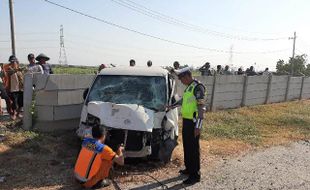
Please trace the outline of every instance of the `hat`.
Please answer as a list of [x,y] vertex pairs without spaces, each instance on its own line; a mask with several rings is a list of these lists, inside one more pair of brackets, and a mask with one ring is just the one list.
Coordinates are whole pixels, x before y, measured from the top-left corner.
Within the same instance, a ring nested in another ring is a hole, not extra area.
[[181,77],[188,73],[192,73],[191,72],[189,67],[187,67],[177,70],[175,70],[175,74],[176,73],[178,77]]
[[37,62],[38,61],[42,58],[44,58],[47,62],[50,58],[49,57],[42,53],[40,54],[36,57]]
[[10,56],[8,61],[10,62],[17,61],[17,59],[15,55],[12,55]]

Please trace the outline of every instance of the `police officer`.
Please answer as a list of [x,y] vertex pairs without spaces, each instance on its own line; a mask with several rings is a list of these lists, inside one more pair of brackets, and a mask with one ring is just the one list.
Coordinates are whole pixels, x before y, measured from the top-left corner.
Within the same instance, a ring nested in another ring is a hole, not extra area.
[[190,185],[194,184],[200,181],[200,153],[199,140],[202,127],[202,122],[204,118],[205,106],[205,86],[193,78],[190,69],[187,67],[176,71],[176,73],[180,81],[187,86],[184,92],[182,100],[182,110],[181,110],[183,121],[183,127],[182,131],[183,143],[184,155],[185,169],[179,171],[181,174],[188,175],[188,178],[182,183]]

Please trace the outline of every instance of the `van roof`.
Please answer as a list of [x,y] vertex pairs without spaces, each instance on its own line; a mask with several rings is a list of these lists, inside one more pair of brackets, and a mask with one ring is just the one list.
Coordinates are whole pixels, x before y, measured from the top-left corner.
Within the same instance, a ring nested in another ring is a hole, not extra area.
[[100,71],[99,75],[124,75],[143,76],[165,76],[169,73],[168,72],[167,70],[160,67],[153,66],[151,67],[140,67],[136,66],[132,67],[128,66],[120,66],[118,67],[106,68]]

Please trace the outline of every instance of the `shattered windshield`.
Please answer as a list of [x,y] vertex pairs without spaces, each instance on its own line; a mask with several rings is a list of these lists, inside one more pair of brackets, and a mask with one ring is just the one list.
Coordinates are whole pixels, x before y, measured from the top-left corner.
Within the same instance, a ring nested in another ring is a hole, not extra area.
[[91,89],[88,97],[87,102],[93,101],[97,101],[110,102],[118,104],[135,104],[142,105],[148,109],[152,109],[156,111],[160,111],[164,110],[166,102],[166,81],[164,77],[158,76],[122,76],[106,75],[102,75],[97,77]]

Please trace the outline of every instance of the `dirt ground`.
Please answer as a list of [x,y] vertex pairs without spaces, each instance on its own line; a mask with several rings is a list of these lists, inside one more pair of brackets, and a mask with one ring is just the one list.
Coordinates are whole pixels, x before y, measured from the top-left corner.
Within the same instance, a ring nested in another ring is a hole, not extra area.
[[[74,163],[80,148],[80,141],[75,135],[75,131],[69,131],[57,133],[46,133],[26,132],[22,130],[20,122],[8,122],[2,120],[0,127],[0,134],[4,134],[4,138],[0,144],[0,176],[3,180],[0,184],[0,189],[46,189],[50,190],[55,189],[80,189],[80,187],[75,181],[73,177],[73,171]],[[183,154],[182,145],[180,142],[173,154],[171,162],[166,165],[158,162],[154,162],[141,159],[131,160],[125,167],[118,167],[114,169],[115,183],[107,189],[126,189],[142,184],[154,183],[159,184],[157,180],[169,179],[174,180],[180,180],[180,178],[171,179],[172,176],[177,176],[179,171],[183,166]],[[202,166],[207,166],[207,168],[212,168],[212,163],[216,160],[220,159],[224,156],[236,154],[251,148],[242,142],[236,142],[230,141],[233,143],[217,140],[213,141],[201,141],[201,156]],[[229,144],[229,147],[223,147],[224,144]]]
[[276,146],[265,149],[261,149],[256,151],[252,151],[232,158],[223,158],[212,163],[212,167],[208,166],[201,168],[202,177],[201,182],[191,186],[183,186],[181,183],[182,177],[175,174],[170,178],[162,180],[161,184],[157,182],[140,183],[140,185],[130,186],[124,187],[127,189],[137,190],[158,189],[171,189],[175,190],[180,189],[212,189],[221,190],[225,189],[252,190],[260,189],[277,190],[306,190],[310,189],[310,175],[309,171],[310,165],[310,142],[306,140],[288,144],[284,146]]
[[[135,190],[160,189],[234,189],[233,187],[239,187],[235,189],[276,189],[282,187],[284,187],[279,189],[294,189],[289,187],[296,187],[295,189],[308,189],[310,178],[307,168],[310,162],[309,158],[310,146],[309,141],[305,141],[291,145],[256,150],[241,141],[217,140],[206,141],[201,140],[201,150],[202,182],[190,187],[185,187],[181,183],[185,176],[178,176],[178,170],[182,168],[183,164],[183,152],[181,143],[174,152],[172,160],[169,164],[164,165],[160,163],[143,160],[132,160],[125,167],[118,167],[114,169],[114,184],[105,189],[130,189]],[[10,127],[10,132],[14,131],[18,138],[14,139],[7,133],[8,137],[5,142],[0,144],[0,178],[4,176],[4,182],[0,182],[0,189],[45,189],[49,190],[60,189],[82,189],[75,181],[72,173],[75,160],[79,150],[80,142],[74,135],[74,131],[69,131],[61,133],[38,134],[27,134],[27,140],[20,138],[20,130],[18,124]],[[294,171],[292,176],[287,170],[287,165],[303,176],[305,181],[294,181]],[[286,175],[289,176],[292,183],[284,183]],[[258,185],[253,186],[253,179]],[[280,175],[283,184],[278,180]],[[282,176],[277,172],[281,172]],[[5,133],[2,128],[2,133]]]

